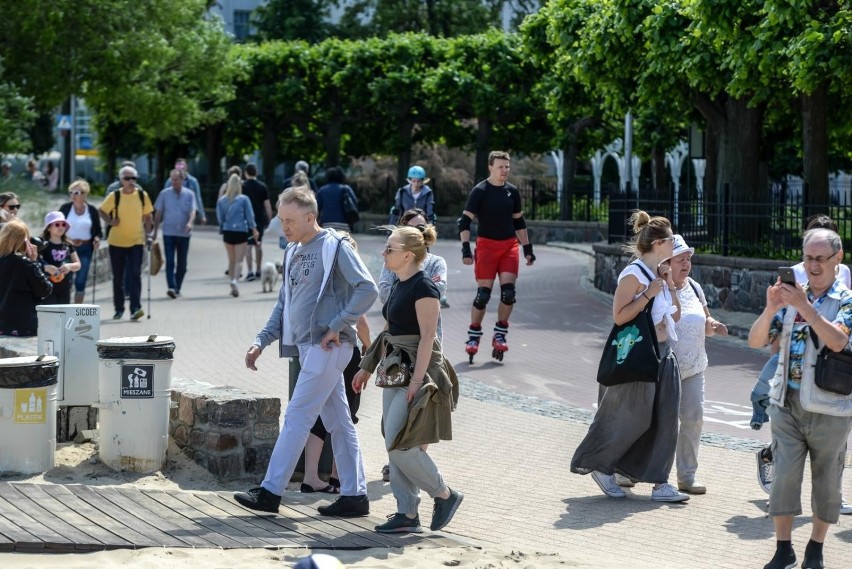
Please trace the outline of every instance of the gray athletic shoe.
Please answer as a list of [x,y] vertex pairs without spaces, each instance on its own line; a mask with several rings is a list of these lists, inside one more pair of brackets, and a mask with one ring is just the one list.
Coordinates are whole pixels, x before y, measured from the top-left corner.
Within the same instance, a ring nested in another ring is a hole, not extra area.
[[431,531],[439,531],[449,524],[463,499],[464,495],[460,492],[450,489],[450,495],[447,499],[437,498],[434,499],[434,506],[432,520],[430,526]]

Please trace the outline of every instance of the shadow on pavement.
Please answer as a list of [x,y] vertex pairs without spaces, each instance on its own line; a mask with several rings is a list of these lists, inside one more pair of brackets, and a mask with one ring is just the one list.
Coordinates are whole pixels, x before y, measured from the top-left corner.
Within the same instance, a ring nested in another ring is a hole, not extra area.
[[685,507],[682,505],[651,502],[648,497],[628,494],[627,498],[616,500],[599,494],[597,495],[578,498],[568,498],[563,500],[567,507],[567,511],[554,524],[554,529],[566,529],[583,530],[621,522],[633,515],[671,506],[676,507]]
[[[759,514],[752,517],[745,515],[735,516],[728,519],[724,525],[728,532],[736,535],[743,540],[762,540],[771,539],[774,535],[774,527],[772,519],[766,515],[766,510],[767,500],[761,499],[748,501],[759,511]],[[810,524],[810,516],[796,516],[794,519],[794,531],[798,528]]]

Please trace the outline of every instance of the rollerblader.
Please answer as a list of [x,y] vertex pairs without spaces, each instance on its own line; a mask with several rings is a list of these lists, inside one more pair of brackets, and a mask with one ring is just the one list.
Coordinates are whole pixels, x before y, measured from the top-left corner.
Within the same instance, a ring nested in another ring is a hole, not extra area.
[[[478,287],[471,312],[471,323],[465,348],[471,364],[478,350],[483,333],[482,326],[486,308],[490,299],[495,279],[499,279],[500,289],[500,301],[492,338],[492,357],[501,362],[508,349],[507,338],[510,317],[515,301],[515,288],[519,267],[519,241],[522,246],[527,267],[533,265],[536,258],[529,240],[523,213],[520,195],[516,187],[507,181],[510,169],[510,156],[506,152],[492,151],[489,156],[489,177],[475,186],[471,192],[464,210],[458,221],[459,234],[462,244],[463,264],[473,265]],[[474,219],[478,219],[478,229],[475,260],[470,245],[470,227]]]

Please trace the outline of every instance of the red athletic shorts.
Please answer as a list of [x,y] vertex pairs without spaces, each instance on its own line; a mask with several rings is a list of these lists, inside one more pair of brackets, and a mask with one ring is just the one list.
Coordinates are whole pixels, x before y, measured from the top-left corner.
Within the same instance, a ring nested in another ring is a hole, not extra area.
[[476,241],[474,270],[476,280],[494,280],[499,273],[509,273],[517,275],[519,270],[519,247],[517,238],[502,240],[495,240],[482,237],[478,237]]

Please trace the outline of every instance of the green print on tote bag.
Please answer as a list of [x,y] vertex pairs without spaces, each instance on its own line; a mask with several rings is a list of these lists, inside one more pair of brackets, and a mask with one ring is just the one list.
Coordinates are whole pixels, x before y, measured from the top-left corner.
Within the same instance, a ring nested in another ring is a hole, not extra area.
[[[654,297],[634,319],[621,325],[614,325],[605,344],[599,365],[597,376],[598,383],[607,387],[632,382],[657,382],[660,359],[659,349],[651,315],[652,306],[656,297]],[[650,281],[654,280],[639,263],[634,263]]]

